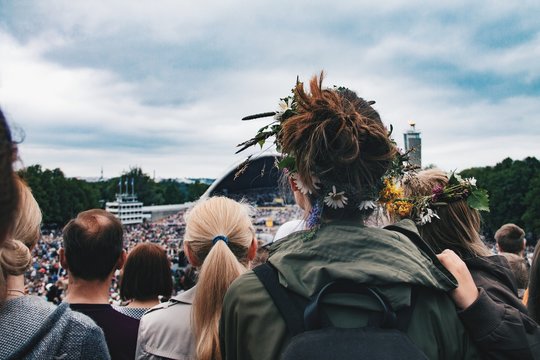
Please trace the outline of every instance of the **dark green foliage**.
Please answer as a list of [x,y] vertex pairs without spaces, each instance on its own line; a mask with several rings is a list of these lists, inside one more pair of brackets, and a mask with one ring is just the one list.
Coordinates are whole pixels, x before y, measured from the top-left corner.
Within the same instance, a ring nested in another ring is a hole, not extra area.
[[206,190],[209,186],[206,184],[202,183],[198,181],[193,182],[195,183],[188,184],[187,199],[187,201],[194,201],[198,199]]
[[48,170],[42,170],[41,165],[34,165],[18,172],[21,176],[29,185],[43,213],[43,222],[47,224],[56,224],[60,226],[64,225],[68,220],[75,216],[80,212],[92,208],[99,207],[99,191],[93,184],[80,180],[72,178],[66,178],[60,169]]
[[492,234],[502,225],[506,223],[514,223],[537,236],[540,235],[540,161],[532,156],[522,160],[514,160],[507,158],[493,167],[471,168],[461,172],[462,177],[476,177],[479,186],[488,190],[490,201],[490,213],[482,213],[485,229],[488,233]]
[[[18,172],[29,185],[43,213],[43,223],[62,226],[82,211],[93,208],[104,208],[107,201],[113,201],[120,189],[119,184],[120,177],[112,178],[106,181],[90,182],[73,178],[66,178],[60,169],[48,170],[43,170],[40,165],[33,165]],[[156,182],[139,168],[133,168],[122,176],[122,192],[126,192],[126,179],[128,183],[128,192],[132,193],[131,179],[134,179],[134,192],[145,205],[154,205],[175,204],[197,200],[209,186],[198,181],[188,184],[181,184],[174,180],[169,179],[160,182]]]

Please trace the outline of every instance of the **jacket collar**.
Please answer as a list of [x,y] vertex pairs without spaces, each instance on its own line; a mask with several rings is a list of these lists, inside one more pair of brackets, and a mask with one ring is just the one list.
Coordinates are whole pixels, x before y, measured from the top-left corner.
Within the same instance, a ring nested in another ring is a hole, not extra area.
[[190,289],[179,294],[171,298],[169,301],[176,303],[179,303],[192,304],[196,291],[196,286],[195,286]]

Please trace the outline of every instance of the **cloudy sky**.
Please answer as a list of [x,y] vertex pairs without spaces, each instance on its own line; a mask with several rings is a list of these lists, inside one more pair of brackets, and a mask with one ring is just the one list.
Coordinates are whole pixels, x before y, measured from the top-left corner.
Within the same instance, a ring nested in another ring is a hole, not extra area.
[[13,125],[25,130],[20,152],[25,165],[39,164],[47,168],[60,168],[69,176],[98,177],[102,167],[106,177],[116,176],[133,165],[159,177],[218,177],[245,155],[234,155],[235,145],[249,138],[266,120],[241,122],[242,116],[276,109],[280,97],[287,96],[298,74],[303,81],[324,68],[328,85],[344,85],[377,102],[376,107],[387,125],[393,124],[399,145],[410,120],[422,131],[424,164],[435,164],[447,170],[495,164],[506,157],[517,159],[540,155],[540,1],[439,1],[427,6],[424,1],[302,1],[142,1],[0,0],[0,105]]

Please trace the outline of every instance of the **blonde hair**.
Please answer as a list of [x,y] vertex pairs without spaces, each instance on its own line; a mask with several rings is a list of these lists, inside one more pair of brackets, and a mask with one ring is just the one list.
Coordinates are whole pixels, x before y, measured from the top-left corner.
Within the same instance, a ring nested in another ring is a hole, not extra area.
[[[431,223],[427,223],[418,227],[421,236],[438,252],[448,248],[454,251],[462,258],[473,256],[488,256],[490,252],[480,238],[479,233],[481,222],[481,218],[478,211],[469,207],[464,199],[451,202],[444,206],[440,206],[436,208],[437,213],[440,219],[434,218]],[[404,193],[406,197],[431,195],[434,187],[438,185],[446,186],[448,182],[447,174],[443,171],[438,169],[421,170],[416,176],[407,177],[403,182]]]
[[42,213],[37,202],[32,194],[31,190],[29,187],[20,177],[16,176],[16,186],[19,193],[20,202],[14,218],[14,227],[13,238],[22,242],[30,249],[36,244],[40,236],[40,230],[42,219]]
[[[186,232],[183,241],[200,267],[197,289],[193,303],[193,319],[196,342],[196,352],[198,360],[221,359],[218,329],[223,299],[230,284],[240,275],[247,270],[249,250],[255,235],[250,216],[252,212],[249,206],[224,197],[213,197],[198,203],[191,211],[186,214]],[[220,240],[213,243],[216,236],[223,236],[228,239],[228,243]]]
[[0,249],[0,279],[3,288],[8,275],[16,276],[24,274],[30,265],[32,260],[31,249],[38,241],[40,234],[40,228],[42,217],[40,209],[28,186],[19,176],[14,176],[14,182],[19,198],[19,203],[14,215],[14,222],[13,233],[10,240],[9,238]]
[[8,239],[0,249],[0,262],[2,274],[5,280],[8,275],[16,276],[21,275],[27,270],[31,263],[32,257],[29,248],[19,240]]

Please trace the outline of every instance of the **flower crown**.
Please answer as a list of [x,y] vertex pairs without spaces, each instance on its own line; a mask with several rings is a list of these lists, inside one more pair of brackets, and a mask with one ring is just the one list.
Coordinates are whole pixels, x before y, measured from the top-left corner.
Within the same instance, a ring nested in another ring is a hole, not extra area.
[[[419,225],[424,225],[431,222],[433,218],[441,219],[437,213],[437,209],[459,200],[465,200],[470,208],[482,211],[489,211],[489,198],[486,190],[476,187],[476,178],[463,178],[454,172],[447,174],[448,182],[445,186],[437,185],[433,188],[431,195],[404,197],[402,189],[390,178],[385,179],[385,186],[380,193],[379,201],[386,209],[389,214],[398,216],[402,218],[411,218]],[[415,173],[406,173],[403,178],[414,177]]]
[[[258,130],[254,137],[236,146],[241,148],[235,152],[237,154],[253,146],[259,145],[262,149],[268,139],[274,137],[273,145],[275,146],[277,151],[281,153],[281,147],[279,139],[283,123],[292,116],[297,114],[297,103],[295,97],[295,89],[291,89],[292,95],[280,99],[278,111],[261,113],[248,116],[241,119],[244,121],[273,116],[273,121]],[[288,169],[291,173],[295,172],[296,163],[295,158],[291,155],[282,154],[284,155],[276,165],[277,165],[279,169]],[[250,156],[247,161],[243,165],[247,165],[247,162],[252,157]],[[242,166],[238,170],[243,172]],[[299,84],[298,78],[296,83]]]

